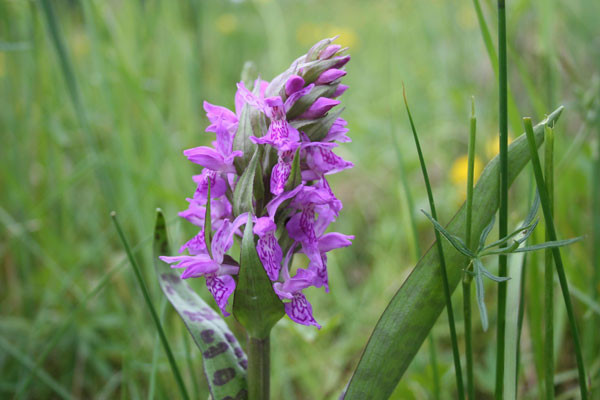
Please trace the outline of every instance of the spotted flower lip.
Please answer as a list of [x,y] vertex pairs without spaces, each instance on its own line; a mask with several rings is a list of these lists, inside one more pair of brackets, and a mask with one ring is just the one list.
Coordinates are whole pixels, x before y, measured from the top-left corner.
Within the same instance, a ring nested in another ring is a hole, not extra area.
[[[284,304],[285,311],[291,320],[299,324],[321,327],[314,317],[313,308],[304,292],[309,287],[329,289],[327,253],[351,245],[354,236],[326,231],[338,217],[343,206],[332,190],[327,178],[354,165],[337,154],[339,144],[350,142],[348,124],[334,109],[342,103],[339,99],[349,87],[340,83],[346,75],[345,65],[351,60],[345,49],[330,38],[318,42],[304,55],[296,59],[289,68],[269,82],[257,78],[253,83],[238,82],[234,100],[235,110],[204,101],[203,105],[209,124],[204,131],[215,136],[212,146],[201,146],[188,149],[183,152],[189,161],[203,167],[202,171],[192,177],[195,187],[193,196],[187,199],[189,207],[178,215],[197,226],[197,233],[181,247],[179,256],[160,256],[161,260],[182,271],[181,278],[186,279],[204,277],[208,289],[223,314],[227,316],[229,299],[236,289],[236,275],[245,267],[230,253],[236,238],[242,236],[242,226],[251,218],[256,252],[275,293]],[[298,268],[292,266],[294,254],[305,254],[309,262]],[[243,180],[243,175],[249,168],[256,174],[254,180]],[[251,196],[240,207],[240,197],[247,193]],[[253,186],[260,182],[260,190],[248,190],[249,181]]]

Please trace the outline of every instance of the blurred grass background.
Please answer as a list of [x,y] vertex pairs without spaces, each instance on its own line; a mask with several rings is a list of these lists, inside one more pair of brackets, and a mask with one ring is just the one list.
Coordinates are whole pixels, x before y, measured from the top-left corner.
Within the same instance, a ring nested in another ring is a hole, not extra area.
[[[210,142],[201,101],[232,107],[236,84],[245,60],[253,60],[268,81],[321,38],[338,34],[352,55],[345,81],[351,89],[342,97],[353,143],[340,146],[338,153],[356,164],[356,168],[331,177],[332,187],[346,206],[334,229],[357,236],[352,247],[333,253],[329,260],[331,293],[314,290],[309,293],[321,331],[282,321],[275,328],[272,341],[273,399],[336,399],[350,377],[376,321],[419,257],[414,253],[406,197],[400,181],[400,161],[405,169],[416,210],[427,207],[425,190],[401,100],[401,83],[405,84],[422,141],[442,221],[446,223],[465,197],[467,139],[471,96],[475,96],[478,121],[477,156],[482,167],[497,151],[497,86],[471,0],[341,1],[210,0],[50,1],[73,73],[65,75],[40,0],[0,0],[0,297],[0,398],[147,398],[176,398],[176,387],[148,313],[108,215],[115,209],[136,248],[157,306],[163,302],[151,269],[151,236],[155,207],[165,209],[174,246],[196,232],[175,216],[195,188],[190,176],[199,170],[182,156],[182,150]],[[597,167],[600,127],[600,3],[592,0],[555,1],[513,0],[508,1],[509,80],[520,114],[538,120],[561,103],[567,107],[556,130],[556,221],[561,237],[586,235],[585,241],[564,250],[569,282],[578,293],[576,304],[592,385],[599,391],[598,255],[599,238],[592,234],[592,221],[598,221],[599,205],[592,205],[592,194],[600,185]],[[543,257],[537,257],[527,266],[526,317],[521,346],[520,397],[537,399],[541,354]],[[171,307],[163,307],[165,325],[189,387],[200,399],[208,396],[200,356]],[[562,399],[577,397],[575,369],[561,296],[556,295],[557,386]],[[474,344],[477,396],[490,399],[494,384],[495,330],[482,332],[476,315]],[[396,399],[430,398],[433,378],[425,345],[393,395]],[[454,378],[445,312],[434,328],[444,398],[454,398]],[[526,214],[529,167],[510,193],[512,226]],[[432,227],[419,212],[417,228],[422,249],[433,241]],[[493,1],[484,0],[482,6],[493,37],[496,29]],[[495,319],[495,286],[487,290],[492,327]],[[458,290],[453,298],[460,322],[461,294]],[[202,282],[194,283],[203,297],[210,298]]]

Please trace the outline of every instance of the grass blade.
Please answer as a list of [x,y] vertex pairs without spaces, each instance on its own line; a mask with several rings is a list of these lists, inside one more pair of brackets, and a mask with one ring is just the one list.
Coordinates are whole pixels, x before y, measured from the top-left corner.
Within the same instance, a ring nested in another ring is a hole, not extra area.
[[[576,321],[569,292],[568,284],[559,248],[553,247],[552,252],[557,271],[558,276],[570,324],[576,358],[581,396],[583,400],[587,399],[586,377]],[[523,118],[524,124],[530,151],[532,164],[546,224],[548,236],[551,241],[557,241],[557,236],[553,221],[551,204],[549,196],[544,180],[537,150],[535,135],[529,118]]]
[[[427,335],[444,308],[445,303],[439,271],[439,257],[437,251],[430,248],[420,260],[386,308],[376,325],[350,382],[345,396],[346,400],[384,399],[389,397],[421,346]],[[473,223],[472,232],[475,237],[479,236],[497,210],[498,204],[498,188],[497,181],[499,166],[499,161],[497,156],[484,169],[473,191]],[[508,153],[509,165],[509,182],[513,181],[530,159],[526,139],[523,135],[511,143]],[[449,284],[452,291],[457,286],[469,259],[457,251],[448,243],[444,243],[446,259],[449,266],[448,273]],[[445,228],[453,234],[462,234],[465,229],[465,207],[462,207]],[[546,123],[556,121],[562,111],[562,107],[549,115],[547,119],[535,127],[536,143],[539,147],[543,140],[543,128]]]
[[[434,224],[434,230],[440,263],[440,269],[446,306],[448,317],[452,347],[458,396],[459,399],[464,399],[464,389],[460,356],[454,318],[454,314],[451,299],[451,292],[448,280],[445,257],[439,229],[444,229],[436,222],[437,216],[435,203],[423,154],[421,148],[417,133],[408,104],[404,87],[403,89],[404,102],[418,154],[423,177],[427,191],[429,204],[432,217],[425,213]],[[454,245],[459,242],[453,240],[452,233],[445,237]],[[461,245],[457,250],[470,252]],[[470,254],[464,253],[468,256]]]

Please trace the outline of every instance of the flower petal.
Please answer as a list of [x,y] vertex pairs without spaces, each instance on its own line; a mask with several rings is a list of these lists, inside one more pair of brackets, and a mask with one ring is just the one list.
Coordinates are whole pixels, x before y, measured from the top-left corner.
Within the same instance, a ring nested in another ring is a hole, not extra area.
[[226,310],[227,303],[230,296],[235,289],[235,282],[233,278],[229,275],[225,275],[218,277],[213,275],[206,277],[206,284],[208,289],[213,296],[217,304],[225,317],[230,315]]
[[281,248],[276,238],[271,232],[258,239],[256,249],[260,260],[268,276],[272,281],[276,281],[279,277],[279,272],[281,268],[281,263],[283,256]]
[[305,296],[301,293],[296,293],[293,298],[291,302],[285,304],[285,310],[287,315],[295,322],[300,324],[309,326],[313,325],[319,329],[322,327],[316,321],[313,316],[312,306],[307,300]]

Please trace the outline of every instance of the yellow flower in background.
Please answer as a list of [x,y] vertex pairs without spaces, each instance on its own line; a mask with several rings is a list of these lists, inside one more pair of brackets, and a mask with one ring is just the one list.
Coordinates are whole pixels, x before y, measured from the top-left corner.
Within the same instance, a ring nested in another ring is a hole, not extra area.
[[335,41],[343,47],[348,47],[354,49],[357,47],[358,39],[356,33],[350,28],[332,26],[327,28],[327,34],[324,36],[331,37],[339,35],[339,38]]
[[323,38],[324,34],[323,30],[321,26],[310,22],[306,22],[301,24],[297,29],[296,34],[297,41],[301,44],[305,46],[311,46],[315,43]]
[[[466,189],[466,185],[468,177],[468,155],[464,155],[455,160],[455,161],[451,168],[450,175],[451,180],[455,185],[460,185]],[[477,156],[474,160],[474,181],[476,181],[480,174],[482,170],[482,163]]]
[[226,13],[219,16],[215,21],[216,30],[225,35],[228,35],[234,32],[237,28],[238,21],[235,15],[228,13]]
[[[499,152],[499,137],[497,136],[493,136],[487,140],[485,146],[486,157],[487,156],[489,160],[490,159],[494,158]],[[509,144],[513,141],[512,136],[509,132],[508,137],[508,144]]]
[[308,22],[306,23],[302,23],[298,28],[296,32],[297,41],[304,46],[311,46],[318,41],[326,37],[340,36],[335,42],[345,47],[349,47],[355,50],[358,44],[358,37],[354,30],[350,28],[331,25],[316,24]]

